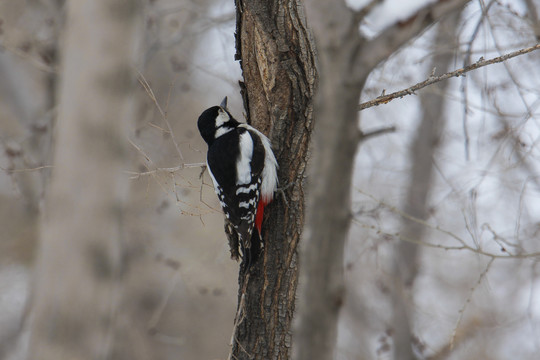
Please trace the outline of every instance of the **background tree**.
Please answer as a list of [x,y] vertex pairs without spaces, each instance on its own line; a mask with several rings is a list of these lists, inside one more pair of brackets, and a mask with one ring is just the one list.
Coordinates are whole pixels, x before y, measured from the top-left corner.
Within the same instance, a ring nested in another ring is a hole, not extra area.
[[[235,264],[224,258],[216,262],[221,252],[222,239],[218,237],[219,215],[215,209],[200,203],[200,167],[186,170],[179,176],[173,172],[160,171],[151,175],[138,175],[160,166],[171,167],[183,162],[177,149],[184,152],[186,161],[201,161],[201,152],[192,144],[196,128],[194,124],[208,94],[208,77],[219,84],[215,99],[220,99],[235,82],[224,76],[217,79],[206,48],[203,60],[197,58],[198,69],[192,65],[200,42],[215,35],[216,24],[230,27],[229,35],[233,39],[234,19],[233,7],[220,9],[220,15],[214,16],[203,7],[213,8],[216,2],[144,1],[145,40],[137,51],[135,68],[142,75],[141,82],[148,81],[158,98],[151,98],[140,82],[131,94],[135,108],[123,133],[131,142],[126,152],[129,156],[120,168],[128,193],[122,226],[125,236],[122,246],[130,265],[129,272],[121,280],[123,297],[116,303],[128,312],[136,311],[138,315],[132,317],[131,335],[141,337],[139,343],[149,348],[141,356],[151,352],[154,359],[180,355],[185,358],[215,357],[226,351],[234,312],[234,297],[236,289],[225,284],[234,283]],[[26,3],[7,1],[0,4],[0,28],[2,78],[10,77],[12,82],[2,82],[1,140],[2,148],[0,179],[2,202],[0,200],[2,232],[0,246],[0,307],[0,353],[10,353],[16,348],[12,358],[23,359],[28,337],[27,329],[20,334],[25,298],[29,298],[28,290],[36,239],[39,233],[36,225],[44,195],[43,186],[37,181],[22,181],[23,177],[39,179],[55,168],[46,151],[49,143],[33,141],[36,136],[52,136],[57,113],[54,88],[50,86],[49,77],[58,78],[63,69],[56,58],[45,57],[50,53],[43,50],[50,43],[55,44],[64,22],[65,8],[63,2],[41,0]],[[35,196],[34,212],[28,211],[23,196],[26,184]],[[206,239],[215,231],[215,240],[201,241],[199,217],[204,220]],[[40,162],[34,161],[26,147],[33,148],[44,159]],[[213,46],[213,51],[233,62],[233,45],[227,58],[220,53],[221,46]],[[56,260],[60,264],[65,253],[55,252]],[[237,79],[239,71],[228,71],[231,79]],[[173,115],[169,119],[160,114],[160,109]],[[217,340],[211,344],[204,340],[205,335]],[[68,194],[75,200],[80,192],[74,191]],[[202,191],[211,199],[206,184]],[[28,121],[18,114],[27,111]],[[77,46],[86,46],[86,42],[79,42]],[[209,314],[207,308],[218,309]],[[28,303],[25,309],[30,309],[33,303]],[[8,130],[12,125],[18,132]],[[14,95],[21,97],[11,102]],[[63,147],[62,153],[71,151]],[[170,307],[169,303],[182,305]]]
[[[357,113],[360,94],[369,75],[376,66],[406,42],[439,19],[442,14],[454,11],[464,5],[466,1],[437,2],[421,9],[405,24],[397,23],[389,27],[369,41],[360,35],[358,28],[360,23],[369,10],[369,6],[354,14],[343,1],[338,4],[330,4],[323,1],[309,1],[307,6],[317,44],[321,79],[318,90],[315,114],[319,127],[315,144],[312,177],[318,180],[310,187],[309,214],[303,248],[303,264],[301,281],[303,285],[299,304],[296,359],[326,359],[332,357],[336,335],[338,314],[344,300],[343,258],[345,241],[350,226],[350,193],[354,155],[359,144],[366,135],[358,129]],[[413,357],[411,350],[398,348],[399,356],[404,359]],[[415,261],[410,255],[403,262]],[[409,340],[398,338],[396,343]],[[399,317],[402,322],[407,317]]]
[[[38,254],[35,284],[29,325],[30,339],[28,358],[55,359],[94,359],[100,357],[131,358],[147,358],[147,345],[139,340],[135,341],[132,319],[125,293],[121,292],[122,284],[129,275],[132,258],[124,244],[126,235],[121,225],[124,217],[128,182],[121,170],[127,163],[127,144],[125,136],[128,118],[133,114],[130,99],[136,80],[133,68],[140,38],[141,8],[137,1],[78,2],[67,2],[66,38],[62,53],[63,76],[59,91],[58,124],[56,149],[54,157],[55,166],[46,202],[46,207],[41,228],[41,246]],[[79,193],[76,200],[70,196],[74,193]]]
[[[399,134],[364,143],[357,157],[353,196],[353,226],[346,249],[345,270],[346,283],[337,356],[345,358],[388,356],[407,358],[409,352],[399,351],[401,344],[412,347],[416,355],[435,358],[458,356],[505,358],[504,352],[518,348],[522,334],[533,335],[520,325],[515,328],[508,325],[509,318],[537,319],[533,312],[507,300],[506,286],[494,280],[502,277],[503,268],[530,269],[538,253],[530,238],[513,235],[514,221],[522,216],[512,204],[534,198],[533,193],[521,194],[502,183],[527,184],[538,170],[510,171],[517,164],[502,155],[504,146],[483,132],[496,123],[499,112],[516,114],[515,122],[510,127],[522,138],[530,138],[523,131],[530,118],[530,100],[521,86],[529,82],[515,71],[522,61],[535,63],[537,55],[533,55],[490,67],[449,82],[447,92],[426,88],[421,93],[444,97],[446,111],[441,113],[451,119],[435,148],[426,151],[435,170],[432,191],[427,198],[427,218],[411,214],[411,201],[421,201],[421,196],[409,197],[406,185],[416,178],[424,181],[413,161],[403,159],[403,148],[414,147],[410,139],[421,138],[421,126],[405,120],[419,115],[409,112],[407,104],[421,105],[415,98],[380,108],[362,112],[362,126],[379,128],[385,123],[398,126]],[[467,65],[466,70],[494,63],[483,59],[495,58],[522,46],[534,52],[534,34],[524,25],[518,42],[506,41],[502,27],[515,34],[514,22],[523,17],[524,8],[498,2],[474,2],[464,8],[456,41],[440,43],[431,30],[373,71],[361,96],[375,101],[364,101],[358,108],[365,109],[372,104],[385,104],[398,96],[413,94],[426,83],[440,81],[441,68],[434,69],[427,59],[447,53],[447,46],[454,44],[454,68]],[[396,255],[403,261],[407,254],[396,250],[404,247],[403,242],[417,245],[417,280],[401,294],[401,276],[395,277]],[[406,315],[409,320],[411,338],[401,337],[404,322],[395,322],[395,291],[407,301]],[[405,90],[388,95],[388,88],[379,84],[382,79],[390,82],[396,70],[404,75],[402,81],[410,85],[390,87]],[[484,102],[471,94],[478,89],[506,93],[506,100],[495,96]],[[377,13],[376,9],[360,27],[370,40],[376,38],[369,25]],[[406,222],[415,222],[425,234],[409,236],[404,232]],[[478,171],[501,169],[493,179],[489,174],[469,183]],[[484,304],[488,301],[512,308],[512,316]],[[498,341],[486,341],[478,348],[479,333],[497,337]],[[525,292],[533,291],[535,278],[525,276]],[[494,326],[499,320],[504,329],[495,335]],[[508,93],[492,83],[508,84]],[[534,357],[530,351],[520,347],[524,357]],[[504,208],[498,199],[503,193],[508,207]],[[524,241],[529,244],[524,255],[520,255]],[[414,73],[420,63],[425,75]],[[496,220],[502,212],[508,215],[506,220]],[[520,248],[507,254],[507,246]],[[484,112],[495,104],[498,110]],[[449,308],[455,316],[446,317]],[[489,315],[494,310],[497,321]],[[375,34],[382,34],[382,29],[376,29]],[[417,82],[419,86],[408,86]]]

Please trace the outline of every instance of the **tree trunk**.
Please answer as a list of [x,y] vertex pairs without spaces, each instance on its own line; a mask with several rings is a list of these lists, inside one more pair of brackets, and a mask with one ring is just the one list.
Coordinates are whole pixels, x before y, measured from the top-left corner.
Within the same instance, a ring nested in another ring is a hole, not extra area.
[[[433,156],[440,144],[440,140],[446,120],[444,115],[445,95],[449,82],[440,82],[433,86],[437,91],[425,91],[421,93],[420,98],[423,114],[410,150],[411,167],[404,212],[418,219],[426,219],[429,212],[428,198],[433,182],[434,165]],[[394,341],[394,359],[406,360],[415,359],[412,347],[414,336],[410,319],[413,312],[412,293],[413,286],[418,270],[419,245],[406,241],[400,241],[395,248],[392,276],[393,283],[390,291],[392,298],[394,312],[392,324],[392,332]],[[440,73],[446,72],[451,64],[457,44],[455,34],[459,23],[460,13],[456,12],[439,23],[433,45],[434,56],[430,68],[435,69]],[[402,218],[400,235],[405,239],[413,239],[417,242],[422,240],[424,233],[424,225],[406,218]]]
[[[299,307],[296,326],[294,360],[332,359],[336,340],[338,315],[343,301],[344,286],[343,271],[343,250],[351,219],[350,206],[350,189],[354,159],[357,146],[364,137],[359,128],[358,105],[361,91],[367,78],[374,67],[444,14],[459,8],[468,0],[437,1],[422,8],[407,21],[394,24],[370,40],[363,38],[358,30],[362,15],[369,13],[369,9],[355,13],[342,1],[308,0],[306,4],[317,46],[320,80],[315,104],[316,134],[313,148],[314,158],[310,175],[312,180],[309,187],[308,213],[301,254],[302,265],[300,275]],[[377,2],[370,2],[372,7]]]
[[[301,259],[298,322],[295,327],[295,359],[309,360],[320,359],[332,359],[337,332],[337,319],[343,300],[344,291],[343,268],[343,250],[350,222],[350,189],[354,157],[361,135],[358,126],[357,104],[365,78],[356,80],[351,77],[350,68],[358,37],[358,30],[354,23],[351,12],[344,11],[339,15],[340,29],[346,32],[335,37],[317,38],[317,44],[319,53],[320,81],[315,103],[316,129],[314,141],[314,154],[310,175],[307,220],[304,241],[301,247]],[[338,11],[339,5],[327,3]]]
[[239,278],[238,308],[232,342],[231,359],[288,359],[290,355],[291,337],[291,324],[293,316],[297,283],[297,245],[301,235],[304,222],[304,184],[309,142],[313,126],[312,119],[312,99],[317,76],[315,66],[313,45],[307,28],[302,6],[300,0],[249,1],[236,0],[237,16],[237,58],[241,63],[244,79],[242,91],[248,122],[269,136],[279,165],[280,186],[285,188],[284,194],[277,193],[274,202],[267,208],[263,230],[265,249],[262,256],[245,274],[241,272]]
[[127,264],[128,257],[123,246],[124,237],[123,214],[128,179],[122,171],[127,168],[127,121],[131,114],[130,100],[135,83],[134,67],[141,20],[139,2],[120,0],[76,0],[67,3],[67,25],[63,51],[62,81],[59,90],[60,100],[56,133],[57,140],[54,158],[54,168],[41,227],[41,241],[38,256],[29,326],[31,334],[29,359],[131,359],[148,358],[144,353],[144,342],[131,339],[130,314],[119,308],[122,292],[122,281],[128,271]]

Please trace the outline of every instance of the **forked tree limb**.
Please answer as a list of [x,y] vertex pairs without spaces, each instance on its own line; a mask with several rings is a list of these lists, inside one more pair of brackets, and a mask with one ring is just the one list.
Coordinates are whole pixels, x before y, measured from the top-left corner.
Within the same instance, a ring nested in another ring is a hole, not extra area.
[[375,38],[368,40],[362,38],[359,44],[363,51],[356,51],[354,62],[351,73],[355,79],[361,78],[367,69],[373,69],[382,61],[386,59],[390,56],[399,48],[418,36],[428,28],[439,21],[442,18],[464,7],[471,0],[438,0],[422,7],[407,19],[396,22],[379,33]]

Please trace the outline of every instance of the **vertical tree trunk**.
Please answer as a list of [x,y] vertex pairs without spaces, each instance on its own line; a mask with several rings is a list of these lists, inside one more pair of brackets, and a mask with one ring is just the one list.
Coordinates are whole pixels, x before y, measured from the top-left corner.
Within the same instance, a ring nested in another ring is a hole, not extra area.
[[291,343],[291,324],[293,316],[298,269],[296,248],[301,235],[304,221],[304,183],[309,141],[312,129],[312,98],[317,77],[314,60],[314,48],[309,35],[301,2],[297,0],[250,1],[237,0],[237,58],[241,63],[244,79],[242,93],[249,122],[270,137],[279,166],[280,187],[288,187],[282,197],[278,192],[274,201],[267,209],[263,230],[265,249],[263,255],[245,275],[240,272],[238,306],[230,358],[235,359],[289,359]]
[[59,90],[60,101],[56,133],[57,139],[54,157],[54,168],[43,217],[30,322],[31,337],[29,359],[137,359],[143,357],[144,343],[126,340],[130,331],[126,319],[130,317],[117,307],[121,298],[121,283],[128,270],[122,244],[124,235],[122,221],[128,179],[122,172],[127,164],[126,127],[130,112],[130,99],[135,82],[134,61],[139,39],[140,6],[138,1],[112,0],[74,0],[67,3],[67,22],[63,49],[62,78]]
[[317,46],[320,79],[315,105],[315,117],[317,124],[311,178],[306,225],[301,254],[302,265],[300,275],[299,308],[296,326],[294,360],[332,359],[337,333],[337,320],[343,300],[343,250],[350,223],[350,189],[354,156],[358,145],[364,136],[359,129],[357,109],[361,91],[368,76],[375,66],[389,56],[403,44],[418,34],[444,14],[461,7],[467,0],[438,1],[421,9],[407,21],[391,25],[371,40],[361,37],[358,29],[362,16],[370,11],[354,13],[344,1],[331,2],[323,0],[308,0],[306,4]]
[[327,10],[335,13],[328,16],[339,18],[339,26],[335,27],[335,32],[330,31],[324,36],[320,36],[320,28],[328,24],[317,16],[312,19],[318,46],[320,78],[315,105],[315,115],[317,127],[315,132],[313,161],[310,171],[309,194],[306,227],[301,252],[300,286],[298,309],[298,317],[299,321],[295,327],[295,339],[294,358],[303,360],[332,359],[337,331],[337,319],[343,300],[344,291],[343,268],[343,250],[350,223],[350,189],[354,157],[361,135],[358,126],[357,103],[366,77],[355,78],[351,77],[351,63],[354,63],[354,50],[358,45],[358,28],[353,19],[351,11],[334,3],[330,1],[319,10],[325,15]]
[[[435,85],[436,91],[427,90],[421,93],[420,98],[423,114],[410,150],[411,166],[407,197],[404,208],[404,212],[418,219],[425,219],[428,214],[428,197],[432,186],[434,169],[433,156],[440,144],[440,140],[445,123],[444,107],[445,103],[444,95],[448,86],[448,82],[440,82]],[[418,271],[419,245],[406,241],[401,241],[396,246],[393,265],[393,284],[391,290],[394,312],[393,321],[394,359],[415,359],[412,347],[414,341],[411,322],[412,308],[412,287]],[[461,13],[457,12],[440,22],[432,47],[435,54],[430,67],[440,73],[446,72],[453,58],[457,42],[455,35]],[[424,226],[416,222],[403,218],[400,232],[404,239],[413,239],[421,242],[424,232]]]

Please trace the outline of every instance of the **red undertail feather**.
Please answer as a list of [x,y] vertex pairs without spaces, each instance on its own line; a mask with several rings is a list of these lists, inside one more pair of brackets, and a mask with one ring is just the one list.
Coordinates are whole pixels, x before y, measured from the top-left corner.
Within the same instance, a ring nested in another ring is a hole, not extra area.
[[264,212],[264,208],[269,202],[270,201],[267,202],[262,199],[259,202],[257,209],[255,223],[257,229],[260,235],[261,233],[262,235],[261,230]]

